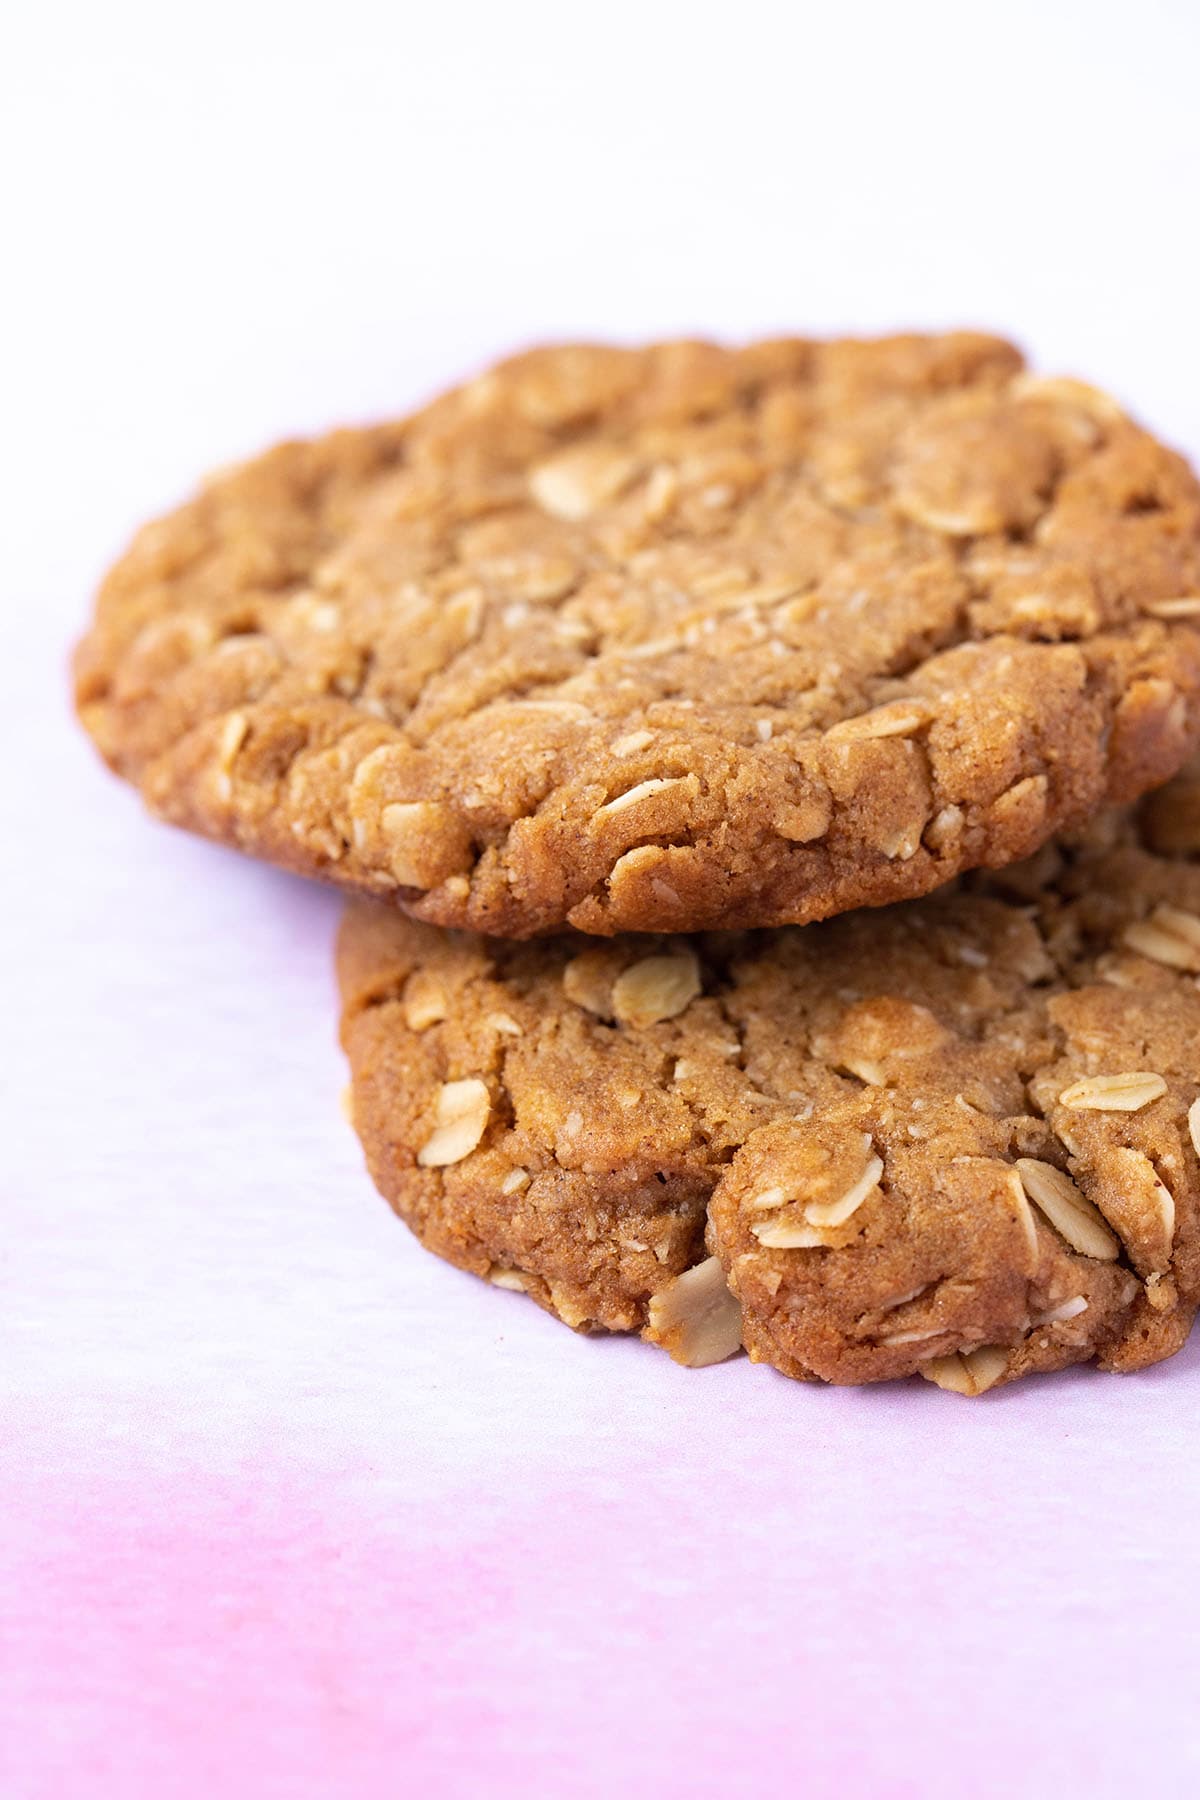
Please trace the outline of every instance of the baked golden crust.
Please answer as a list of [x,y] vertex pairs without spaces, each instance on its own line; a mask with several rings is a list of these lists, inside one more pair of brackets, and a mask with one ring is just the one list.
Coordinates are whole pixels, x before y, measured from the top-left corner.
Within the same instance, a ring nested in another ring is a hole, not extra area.
[[422,920],[519,938],[571,926],[596,934],[794,923],[923,893],[971,866],[1011,863],[1107,800],[1125,801],[1171,775],[1200,733],[1200,490],[1186,466],[1089,387],[1025,375],[1017,352],[996,338],[958,334],[859,342],[549,348],[511,360],[402,423],[286,445],[212,482],[192,503],[144,530],[105,584],[77,663],[79,712],[103,753],[162,816],[288,866],[395,900]]
[[[751,1355],[794,1376],[855,1383],[921,1373],[965,1393],[1094,1357],[1105,1369],[1135,1369],[1172,1353],[1185,1340],[1200,1294],[1200,868],[1181,849],[1199,850],[1197,780],[1179,780],[1142,819],[1111,813],[1071,847],[1046,846],[1033,862],[912,903],[755,936],[490,941],[437,931],[370,902],[348,907],[338,953],[356,1122],[376,1184],[427,1245],[453,1262],[526,1291],[572,1325],[644,1330],[690,1360],[687,1326],[715,1255],[740,1308],[740,1332]],[[1175,855],[1151,846],[1173,818]],[[680,1274],[708,1270],[681,1292]]]

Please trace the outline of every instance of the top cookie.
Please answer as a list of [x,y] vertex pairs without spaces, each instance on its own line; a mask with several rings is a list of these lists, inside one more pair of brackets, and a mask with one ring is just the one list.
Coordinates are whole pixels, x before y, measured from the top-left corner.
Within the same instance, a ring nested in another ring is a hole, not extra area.
[[289,866],[395,900],[423,920],[515,937],[569,925],[598,934],[801,922],[925,892],[971,866],[1012,862],[1106,801],[1125,801],[1169,777],[1200,735],[1200,488],[1188,468],[1090,387],[1024,375],[1018,351],[991,337],[957,334],[858,342],[550,348],[515,358],[403,422],[284,446],[213,481],[194,501],[142,532],[105,584],[77,665],[80,715],[108,760],[166,817]]

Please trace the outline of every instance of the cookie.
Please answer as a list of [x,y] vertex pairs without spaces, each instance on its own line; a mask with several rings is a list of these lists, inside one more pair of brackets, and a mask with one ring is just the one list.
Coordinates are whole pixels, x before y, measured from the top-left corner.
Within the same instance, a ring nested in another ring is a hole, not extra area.
[[1090,387],[1024,374],[1018,351],[992,337],[961,334],[864,342],[772,341],[733,351],[702,343],[545,349],[509,361],[403,422],[285,446],[216,479],[190,504],[144,530],[106,582],[76,664],[79,713],[105,756],[163,817],[306,873],[395,900],[424,921],[520,938],[570,927],[597,934],[793,924],[924,893],[969,868],[1015,861],[1104,801],[1125,802],[1171,775],[1200,733],[1200,489],[1188,468]]
[[796,1377],[855,1384],[919,1373],[965,1394],[1091,1358],[1108,1370],[1135,1370],[1180,1348],[1200,1297],[1200,865],[1181,852],[1200,849],[1200,777],[1156,798],[1139,823],[1112,813],[1075,847],[1046,846],[1032,862],[897,907],[759,935],[508,942],[440,932],[371,902],[348,907],[338,952],[355,1121],[376,1183],[429,1249],[504,1286],[521,1288],[573,1326],[642,1331],[684,1361],[710,1361],[742,1339],[751,1356]]

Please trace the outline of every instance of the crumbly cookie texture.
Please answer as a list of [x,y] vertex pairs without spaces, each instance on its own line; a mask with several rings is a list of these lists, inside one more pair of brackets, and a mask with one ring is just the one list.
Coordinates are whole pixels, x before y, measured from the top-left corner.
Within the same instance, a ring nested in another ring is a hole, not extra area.
[[1200,849],[1200,779],[1181,780],[1141,816],[1109,814],[1071,847],[1046,846],[1033,861],[913,903],[751,937],[566,939],[520,944],[439,932],[370,902],[348,908],[340,944],[344,1042],[352,1065],[355,1120],[377,1185],[428,1246],[459,1265],[526,1292],[575,1327],[641,1330],[685,1361],[714,1361],[737,1346],[792,1376],[855,1384],[917,1373],[965,1395],[1090,1358],[1111,1370],[1133,1370],[1168,1356],[1185,1341],[1200,1293],[1200,866],[1180,852]]
[[105,756],[164,817],[307,873],[387,897],[426,921],[519,938],[572,926],[597,935],[799,922],[924,893],[969,867],[1011,863],[1106,800],[1126,801],[1170,776],[1200,734],[1200,489],[1186,465],[1083,383],[1029,376],[1012,346],[988,336],[960,334],[863,342],[775,341],[733,351],[702,343],[542,349],[506,362],[405,422],[286,445],[213,481],[192,503],[144,530],[106,582],[76,666],[80,715]]

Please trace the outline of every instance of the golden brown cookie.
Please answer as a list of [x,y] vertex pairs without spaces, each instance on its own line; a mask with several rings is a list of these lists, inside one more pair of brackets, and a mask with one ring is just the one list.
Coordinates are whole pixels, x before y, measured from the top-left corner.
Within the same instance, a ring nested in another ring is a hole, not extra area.
[[505,363],[404,422],[285,446],[216,479],[192,502],[144,530],[105,584],[77,665],[80,715],[104,754],[162,816],[290,867],[393,899],[425,921],[520,938],[571,925],[597,935],[799,922],[923,893],[969,867],[1015,861],[1107,800],[1128,801],[1177,769],[1200,732],[1200,489],[1186,466],[1090,387],[1025,375],[1016,350],[993,337],[959,334],[859,342],[549,348]]
[[[1200,1295],[1200,866],[1180,852],[1200,849],[1200,781],[1180,782],[1143,815],[1140,837],[1129,815],[1111,814],[1074,848],[1045,847],[1033,862],[910,904],[756,936],[509,943],[440,932],[368,902],[348,908],[340,945],[344,1042],[352,1065],[354,1117],[376,1184],[428,1246],[461,1266],[527,1292],[572,1325],[644,1330],[686,1361],[712,1360],[742,1336],[751,1356],[793,1375],[854,1384],[918,1373],[965,1393],[1094,1357],[1106,1369],[1131,1370],[1168,1356],[1184,1342]],[[717,1257],[736,1300],[722,1296]]]

